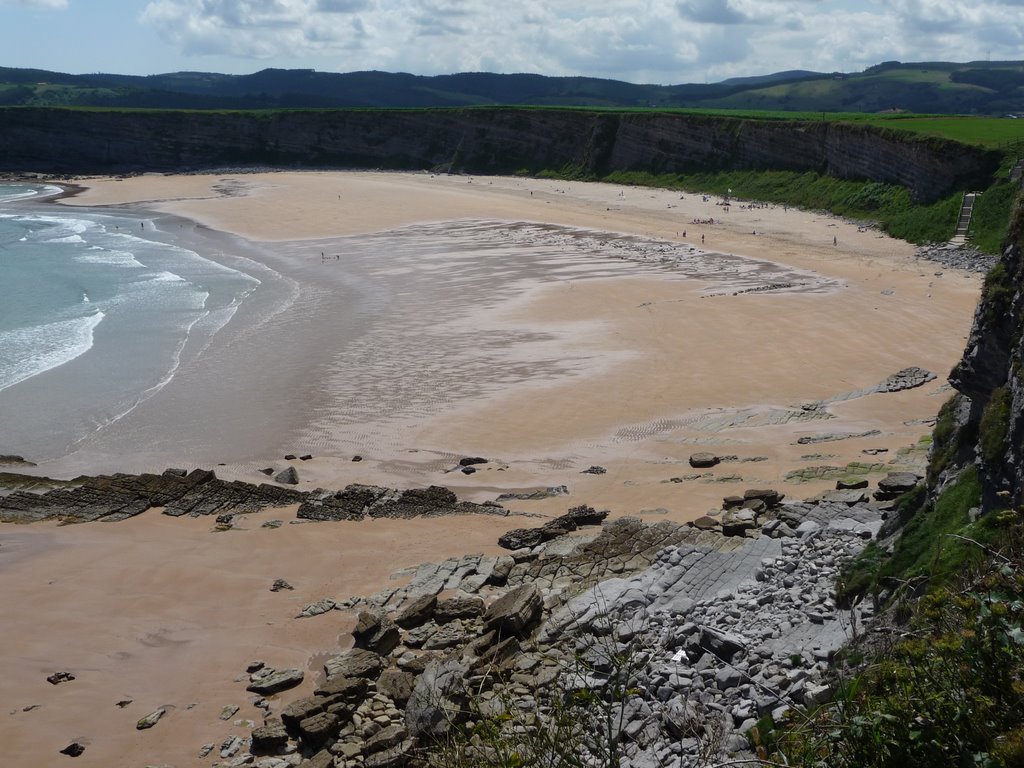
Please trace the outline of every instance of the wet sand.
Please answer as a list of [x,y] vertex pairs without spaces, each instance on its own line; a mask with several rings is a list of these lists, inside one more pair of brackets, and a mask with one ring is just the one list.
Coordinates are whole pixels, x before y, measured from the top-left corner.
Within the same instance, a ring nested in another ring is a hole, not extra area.
[[[283,173],[228,176],[151,176],[90,182],[88,191],[65,204],[139,204],[255,240],[269,266],[298,283],[301,300],[249,347],[234,345],[217,366],[206,362],[203,388],[181,375],[172,408],[138,415],[146,445],[159,444],[161,428],[200,390],[210,401],[228,374],[246,364],[244,400],[227,391],[219,399],[257,412],[293,416],[290,428],[244,441],[250,454],[190,446],[188,454],[208,464],[226,462],[221,474],[251,479],[286,452],[318,457],[299,466],[303,488],[360,481],[421,485],[446,482],[475,500],[492,497],[495,491],[568,484],[579,498],[626,514],[659,507],[678,519],[689,519],[722,495],[723,483],[686,483],[686,498],[669,478],[689,474],[686,458],[701,447],[764,461],[743,468],[743,480],[731,486],[777,483],[814,451],[790,444],[805,434],[883,430],[878,438],[829,444],[830,464],[860,460],[862,448],[898,449],[928,431],[905,423],[935,416],[943,378],[962,351],[978,289],[977,279],[914,260],[912,246],[828,216],[773,207],[749,209],[679,192],[539,180],[380,173]],[[884,419],[894,395],[874,395],[830,412],[839,418],[758,428],[709,429],[701,414],[787,408],[871,386],[911,364],[933,370],[940,380],[900,397],[902,420]],[[663,249],[708,251],[703,263],[718,264],[731,254],[754,258],[753,279],[662,261]],[[793,279],[816,282],[820,289],[727,295],[750,286]],[[303,347],[286,366],[253,368],[287,337]],[[467,453],[494,458],[494,465],[469,478],[446,471]],[[267,398],[263,384],[284,379],[290,387]],[[580,475],[591,463],[608,467],[606,476]],[[628,245],[615,249],[599,234],[611,232]],[[85,451],[77,470],[95,460],[95,451]],[[564,503],[559,500],[538,507],[554,514]],[[145,468],[160,469],[159,456],[150,456]],[[781,264],[779,275],[757,273]],[[116,442],[106,463],[118,461]]]
[[[37,768],[64,765],[69,758],[58,753],[74,740],[87,747],[75,766],[209,765],[219,759],[215,751],[207,761],[196,757],[201,747],[250,730],[237,720],[262,721],[262,712],[252,705],[244,667],[258,659],[278,668],[299,667],[307,674],[302,686],[269,699],[275,711],[301,695],[311,695],[326,654],[351,645],[352,616],[336,611],[312,618],[294,619],[303,606],[322,598],[371,593],[387,584],[393,571],[437,558],[462,555],[464,549],[495,552],[494,539],[508,527],[506,519],[463,518],[440,527],[432,520],[388,521],[338,525],[286,524],[276,530],[260,527],[266,519],[295,519],[292,508],[248,516],[239,529],[213,534],[211,520],[171,519],[152,511],[123,523],[58,527],[48,524],[0,528],[0,577],[4,582],[4,653],[0,659],[0,735],[5,765]],[[138,732],[135,722],[163,706],[169,711],[154,728]],[[76,679],[53,686],[45,678],[58,671],[70,671]],[[276,578],[285,578],[295,589],[270,592]],[[241,707],[229,721],[219,719],[224,706]]]
[[[580,502],[652,519],[690,520],[744,487],[769,486],[803,498],[834,483],[787,484],[784,473],[810,465],[866,460],[865,449],[888,449],[881,462],[920,438],[946,396],[943,377],[962,352],[980,281],[915,260],[913,247],[828,216],[780,209],[725,209],[696,195],[569,182],[363,173],[282,173],[91,180],[87,191],[60,204],[141,206],[252,240],[253,257],[294,285],[294,302],[256,327],[238,326],[103,443],[39,471],[146,469],[224,462],[220,476],[262,481],[261,466],[284,467],[283,452],[316,455],[297,464],[303,488],[370,482],[396,486],[443,484],[476,501],[505,492],[565,484],[571,495],[509,504],[513,510],[558,514]],[[210,765],[194,757],[200,746],[244,730],[216,717],[226,704],[244,705],[235,719],[257,715],[237,678],[254,657],[276,666],[315,666],[320,654],[336,650],[352,619],[337,613],[302,621],[291,618],[306,601],[375,591],[401,566],[476,551],[492,551],[498,533],[534,521],[462,518],[258,528],[273,512],[254,516],[248,530],[212,534],[210,520],[168,520],[152,512],[124,524],[0,529],[0,566],[6,590],[0,738],[19,767],[65,763],[58,750],[77,738],[88,748],[75,765]],[[829,406],[830,419],[796,420],[801,404],[873,386],[907,365],[930,369],[939,379],[907,393],[869,395]],[[713,256],[680,266],[703,234],[707,251],[760,259],[742,279],[693,266],[726,263]],[[761,461],[724,463],[693,480],[687,457],[700,449]],[[876,436],[800,446],[800,436],[876,430]],[[163,704],[175,707],[154,729],[136,733],[134,721]],[[463,454],[493,459],[472,476],[450,471]],[[795,288],[730,295],[738,287],[772,282],[780,275]],[[79,679],[51,687],[44,677],[63,668]],[[302,339],[281,358],[272,351],[295,333]],[[294,584],[295,592],[268,592],[278,576]],[[240,418],[252,422],[242,441],[231,430]],[[153,452],[117,452],[128,440]],[[592,464],[608,468],[602,475],[580,474]],[[266,413],[276,414],[270,429],[259,428]],[[288,361],[268,370],[263,356]]]

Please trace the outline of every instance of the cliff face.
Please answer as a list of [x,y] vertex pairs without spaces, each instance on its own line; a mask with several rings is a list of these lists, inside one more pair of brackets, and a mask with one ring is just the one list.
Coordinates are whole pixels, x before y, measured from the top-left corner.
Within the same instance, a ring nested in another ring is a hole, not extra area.
[[987,277],[963,358],[951,372],[951,382],[959,394],[951,413],[957,427],[949,444],[957,446],[958,460],[952,463],[951,470],[956,471],[966,460],[977,464],[982,485],[983,510],[1004,509],[1024,504],[1024,290],[1024,197],[1017,200],[999,262]]
[[165,171],[244,165],[435,169],[490,173],[570,168],[585,174],[602,174],[615,170],[636,170],[656,173],[724,169],[773,169],[827,173],[843,178],[882,181],[906,185],[918,201],[928,202],[958,189],[986,186],[1000,161],[997,153],[937,139],[925,139],[868,126],[802,121],[760,121],[732,118],[643,113],[617,114],[569,110],[485,109],[402,111],[291,111],[255,113],[107,111],[15,108],[0,110],[0,170],[64,173],[111,173],[146,170]]

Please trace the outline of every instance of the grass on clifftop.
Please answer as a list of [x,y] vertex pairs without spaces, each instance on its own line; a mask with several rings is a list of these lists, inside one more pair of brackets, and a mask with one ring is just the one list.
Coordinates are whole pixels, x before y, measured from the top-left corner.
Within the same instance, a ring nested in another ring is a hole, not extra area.
[[964,568],[981,561],[983,552],[978,545],[993,543],[999,538],[998,515],[989,514],[975,522],[970,521],[970,510],[981,503],[981,488],[976,469],[972,466],[964,470],[958,479],[941,494],[933,507],[927,504],[923,485],[898,499],[896,515],[909,518],[890,554],[874,541],[845,568],[841,576],[837,596],[841,603],[846,604],[869,592],[877,593],[884,589],[897,590],[903,586],[915,588],[925,582],[933,586],[945,584],[961,573]]

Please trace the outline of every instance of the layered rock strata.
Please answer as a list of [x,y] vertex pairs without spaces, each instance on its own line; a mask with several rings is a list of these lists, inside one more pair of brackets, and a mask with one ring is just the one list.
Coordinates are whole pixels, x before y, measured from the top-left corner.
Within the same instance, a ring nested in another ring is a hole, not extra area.
[[0,169],[7,171],[39,171],[56,173],[110,173],[132,171],[167,171],[245,166],[437,169],[482,173],[508,173],[570,167],[585,175],[603,175],[616,170],[676,173],[712,170],[787,170],[893,183],[909,188],[915,199],[926,203],[958,189],[986,188],[1002,157],[997,151],[862,124],[819,121],[753,120],[732,117],[549,109],[315,110],[283,110],[278,112],[122,111],[21,108],[0,110]]
[[[249,746],[262,768],[419,765],[437,745],[455,739],[463,721],[506,723],[512,739],[558,715],[564,699],[592,701],[597,709],[581,727],[609,728],[622,766],[696,765],[701,759],[751,756],[744,733],[764,714],[781,718],[793,706],[823,701],[830,693],[825,677],[830,657],[872,613],[870,605],[843,612],[836,604],[832,586],[843,563],[860,550],[881,526],[881,511],[867,504],[785,503],[771,491],[752,491],[741,502],[760,501],[759,524],[739,537],[666,522],[650,526],[630,517],[605,523],[599,535],[561,537],[497,557],[470,556],[418,568],[407,585],[341,604],[359,613],[353,648],[326,660],[324,681],[313,696],[286,704],[273,702],[265,724],[254,731]],[[585,734],[575,731],[573,748],[587,750]]]
[[54,518],[66,523],[124,520],[153,508],[163,508],[163,513],[172,516],[218,516],[218,521],[228,525],[234,515],[299,503],[298,517],[315,520],[359,520],[369,517],[401,518],[474,513],[508,515],[507,511],[496,503],[478,504],[459,501],[452,491],[438,486],[402,491],[373,486],[351,485],[340,491],[319,489],[303,491],[271,485],[220,480],[212,471],[199,469],[191,471],[169,469],[161,474],[86,476],[67,481],[10,473],[0,473],[0,522],[27,523]]

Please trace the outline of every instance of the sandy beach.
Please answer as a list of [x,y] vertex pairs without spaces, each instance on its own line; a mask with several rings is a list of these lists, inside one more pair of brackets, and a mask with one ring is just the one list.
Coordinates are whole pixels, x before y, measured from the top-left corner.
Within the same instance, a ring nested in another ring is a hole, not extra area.
[[[834,480],[790,482],[785,475],[810,466],[899,461],[899,450],[917,443],[948,394],[945,376],[961,354],[979,291],[979,278],[915,259],[915,247],[835,217],[737,201],[726,209],[716,197],[606,185],[526,179],[355,172],[164,176],[85,180],[85,190],[59,205],[119,206],[188,221],[217,233],[226,254],[239,237],[280,297],[234,322],[162,391],[91,444],[37,469],[52,475],[202,465],[227,478],[264,482],[261,467],[285,467],[284,452],[315,456],[296,465],[303,490],[358,482],[400,487],[445,484],[470,501],[564,485],[569,494],[507,504],[514,511],[556,515],[579,503],[653,520],[692,520],[744,488],[769,487],[802,498],[834,487]],[[0,528],[0,570],[6,581],[1,738],[17,766],[62,765],[59,750],[75,739],[88,747],[75,765],[210,765],[196,756],[200,747],[246,728],[217,718],[225,704],[243,707],[234,718],[259,719],[238,679],[251,659],[306,669],[308,688],[324,655],[346,642],[353,617],[339,613],[299,620],[292,618],[307,601],[375,592],[399,568],[475,551],[496,552],[496,536],[523,519],[465,518],[259,527],[263,520],[295,517],[288,509],[254,515],[240,530],[213,534],[210,520],[167,519],[151,511],[124,523]],[[937,374],[926,385],[896,393],[862,393],[911,365]],[[736,457],[709,470],[693,470],[687,458],[698,450]],[[165,704],[170,714],[149,731],[135,731],[134,721]],[[452,470],[467,454],[490,459],[471,476]],[[44,678],[59,669],[74,672],[77,680],[51,687]],[[279,576],[296,586],[293,592],[271,593],[268,586]],[[867,433],[866,437],[799,443],[804,439]]]

